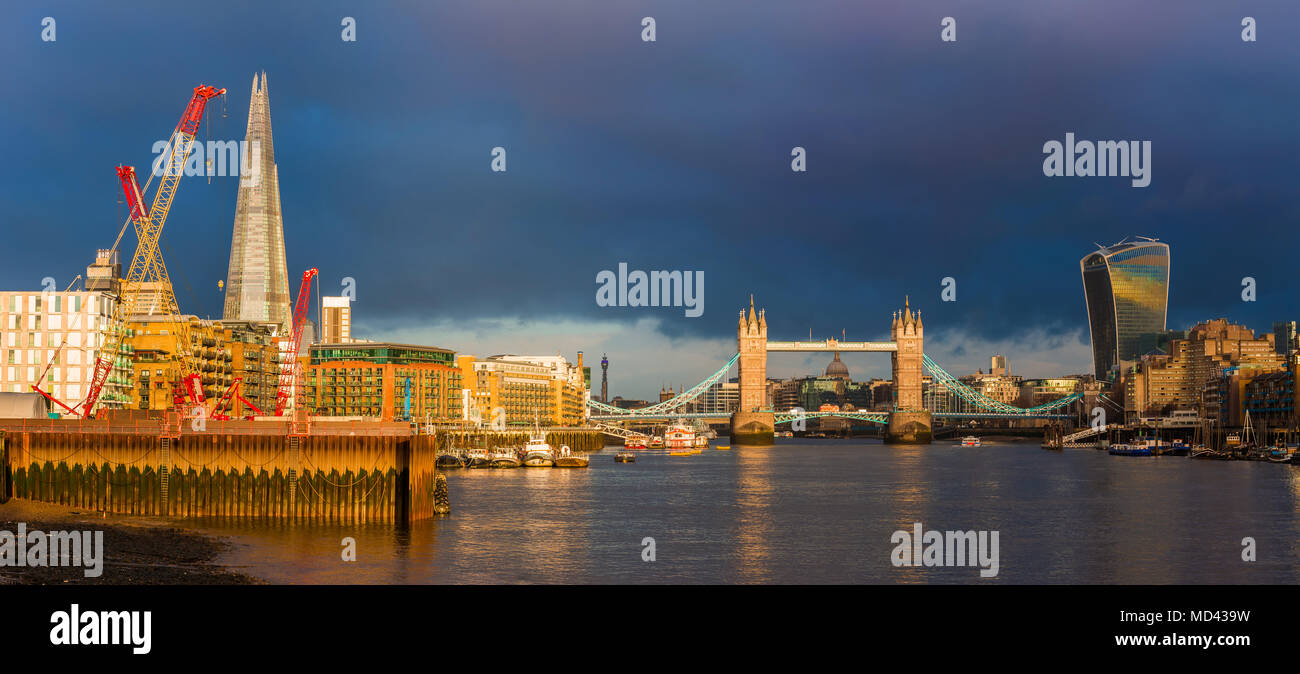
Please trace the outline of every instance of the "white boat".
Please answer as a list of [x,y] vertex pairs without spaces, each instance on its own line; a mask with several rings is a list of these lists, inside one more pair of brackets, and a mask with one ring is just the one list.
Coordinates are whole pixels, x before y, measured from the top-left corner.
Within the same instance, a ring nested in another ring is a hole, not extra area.
[[980,438],[976,436],[967,436],[961,439],[960,447],[981,447],[982,443]]
[[664,442],[667,449],[690,449],[695,447],[695,441],[696,435],[695,430],[681,423],[670,426],[667,430],[664,437]]
[[486,468],[491,467],[491,458],[487,448],[476,448],[471,450],[466,454],[465,461],[466,468]]
[[498,449],[490,456],[490,465],[494,468],[516,468],[521,466],[521,462],[516,452],[513,448],[503,447]]
[[541,432],[532,432],[528,442],[523,449],[523,455],[522,462],[525,467],[553,467],[555,463],[554,452],[550,445],[545,440],[545,434]]

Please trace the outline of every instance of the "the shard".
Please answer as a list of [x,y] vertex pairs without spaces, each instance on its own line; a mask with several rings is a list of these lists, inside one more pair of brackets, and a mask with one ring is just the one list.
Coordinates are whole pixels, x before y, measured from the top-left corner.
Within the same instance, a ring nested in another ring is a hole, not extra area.
[[247,163],[241,161],[241,172],[225,293],[223,319],[277,323],[282,335],[288,330],[291,319],[283,224],[270,118],[269,97],[266,73],[254,74],[246,134]]

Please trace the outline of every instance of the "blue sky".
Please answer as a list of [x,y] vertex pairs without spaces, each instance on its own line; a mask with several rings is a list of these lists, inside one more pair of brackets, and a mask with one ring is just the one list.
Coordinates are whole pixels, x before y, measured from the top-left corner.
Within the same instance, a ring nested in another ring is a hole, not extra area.
[[[609,352],[613,394],[648,397],[664,382],[691,385],[733,354],[735,314],[753,292],[767,309],[773,338],[841,335],[881,339],[905,294],[925,313],[928,352],[955,373],[986,366],[991,352],[1007,353],[1014,372],[1032,376],[1091,370],[1078,261],[1093,246],[1136,234],[1157,237],[1172,245],[1171,328],[1222,315],[1264,331],[1276,320],[1300,318],[1296,292],[1300,75],[1300,5],[1288,2],[437,2],[133,3],[128,7],[87,2],[7,3],[2,14],[0,137],[5,148],[0,288],[37,288],[47,275],[64,284],[114,239],[121,222],[115,164],[147,165],[197,83],[226,87],[228,116],[210,125],[214,139],[242,139],[253,72],[267,71],[291,277],[318,266],[325,294],[338,294],[343,277],[357,279],[356,334],[436,345],[474,354]],[[185,179],[165,230],[165,255],[184,311],[219,317],[235,204],[235,178]],[[1151,140],[1154,179],[1142,190],[1119,178],[1049,178],[1042,175],[1043,144],[1069,133],[1091,140]],[[687,319],[680,308],[606,308],[595,305],[596,274],[622,262],[634,269],[703,270],[706,278],[704,316]],[[820,370],[829,357],[774,356],[774,376]],[[855,377],[887,374],[888,358],[846,357]],[[789,170],[794,145],[808,149],[808,172]],[[957,43],[939,41],[942,17],[957,19]],[[1258,42],[1240,40],[1242,16],[1257,19]],[[939,302],[942,278],[957,279],[957,302]],[[339,39],[344,15],[357,19],[357,42]],[[507,149],[507,172],[489,170],[494,146]],[[644,16],[656,17],[657,42],[639,39]],[[1241,279],[1258,282],[1257,302],[1241,302]],[[56,19],[56,42],[39,39],[44,16]]]

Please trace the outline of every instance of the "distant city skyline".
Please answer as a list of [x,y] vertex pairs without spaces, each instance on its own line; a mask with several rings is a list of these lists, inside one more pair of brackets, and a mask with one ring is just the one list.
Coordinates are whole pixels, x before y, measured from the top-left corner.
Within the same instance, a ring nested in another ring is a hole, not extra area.
[[[0,139],[23,163],[0,182],[10,255],[0,270],[0,289],[40,288],[45,276],[65,285],[111,243],[123,220],[113,166],[148,162],[151,146],[175,126],[179,102],[199,82],[229,88],[226,119],[212,108],[212,138],[240,140],[249,71],[276,79],[276,138],[288,276],[318,266],[322,295],[339,295],[344,278],[355,278],[354,337],[452,348],[463,353],[609,353],[611,396],[651,398],[662,381],[696,383],[734,353],[733,314],[754,293],[768,309],[772,334],[886,338],[884,317],[904,294],[926,315],[927,351],[953,372],[974,371],[1004,353],[1018,375],[1045,376],[1092,371],[1087,315],[1075,263],[1093,245],[1143,233],[1174,245],[1168,328],[1222,316],[1260,332],[1300,316],[1288,251],[1298,249],[1300,210],[1292,185],[1300,134],[1290,118],[1300,90],[1277,86],[1298,77],[1295,41],[1277,39],[1242,45],[1233,16],[1192,10],[1161,17],[1159,32],[1117,29],[1150,22],[1151,10],[1114,1],[1054,7],[1028,1],[965,8],[961,41],[940,49],[932,7],[827,6],[813,21],[798,5],[748,13],[746,4],[663,3],[657,44],[639,42],[641,9],[586,7],[583,23],[539,6],[370,7],[359,19],[357,43],[342,43],[329,6],[305,24],[295,7],[176,7],[171,20],[247,40],[239,51],[198,49],[185,33],[157,32],[103,5],[70,8],[56,42],[5,40],[0,55],[24,66],[0,73],[6,91],[25,92],[0,111]],[[186,178],[163,236],[164,253],[183,311],[219,318],[238,180]],[[1074,131],[1086,138],[1150,138],[1154,158],[1150,186],[1134,190],[1124,181],[1046,178],[1041,171],[1043,142]],[[708,280],[705,315],[687,319],[680,309],[599,308],[593,300],[595,274],[622,261],[637,269],[703,269]],[[768,363],[771,377],[821,371],[822,358],[780,354]],[[844,355],[855,377],[888,376],[888,358]],[[45,7],[14,9],[14,23],[39,27]],[[149,85],[123,92],[121,72],[150,72]],[[1035,26],[1069,26],[1045,52]],[[807,148],[808,173],[788,170],[793,146]],[[509,152],[508,172],[490,171],[491,149]],[[956,279],[956,302],[941,301],[942,279]],[[1246,276],[1258,284],[1255,303],[1240,298]],[[1300,9],[1288,4],[1272,11],[1294,21]]]

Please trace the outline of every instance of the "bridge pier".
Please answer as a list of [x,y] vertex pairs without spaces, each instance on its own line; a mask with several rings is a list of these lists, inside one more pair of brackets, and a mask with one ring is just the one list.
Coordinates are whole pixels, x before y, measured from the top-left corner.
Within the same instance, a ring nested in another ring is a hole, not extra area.
[[731,417],[731,438],[732,444],[746,446],[769,446],[774,444],[774,434],[775,428],[774,413],[769,411],[760,411],[744,412],[738,411]]
[[896,411],[890,414],[889,421],[884,440],[885,444],[931,444],[933,427],[931,412],[923,410],[915,411]]

